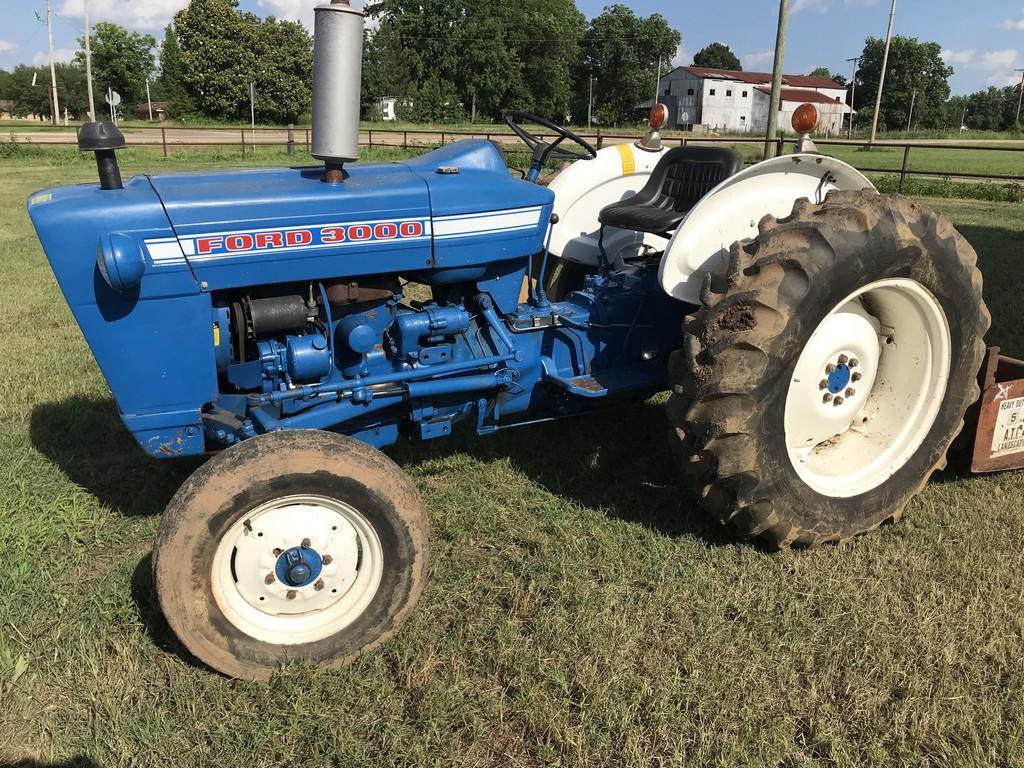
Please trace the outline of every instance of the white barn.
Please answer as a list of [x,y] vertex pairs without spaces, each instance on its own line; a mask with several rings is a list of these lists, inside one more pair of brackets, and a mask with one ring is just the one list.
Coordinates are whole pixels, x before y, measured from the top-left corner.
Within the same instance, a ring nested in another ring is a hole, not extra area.
[[[696,126],[711,131],[742,132],[763,132],[767,126],[768,103],[764,98],[766,88],[770,94],[771,74],[696,67],[677,67],[662,79],[660,101],[669,108],[669,125],[682,130],[693,130]],[[793,110],[802,103],[813,102],[819,111],[821,132],[835,133],[840,130],[846,115],[852,111],[846,103],[846,87],[825,77],[783,75],[783,102],[780,111],[780,126],[788,127]]]

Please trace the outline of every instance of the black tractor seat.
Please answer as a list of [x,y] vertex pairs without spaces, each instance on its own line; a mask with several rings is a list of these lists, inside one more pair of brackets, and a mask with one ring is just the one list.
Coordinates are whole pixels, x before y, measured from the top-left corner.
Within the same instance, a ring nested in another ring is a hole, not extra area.
[[633,196],[607,206],[598,214],[601,226],[610,226],[622,229],[670,236],[697,202],[721,182],[739,172],[743,166],[742,156],[736,150],[713,147],[679,147],[670,150],[659,160],[645,186]]

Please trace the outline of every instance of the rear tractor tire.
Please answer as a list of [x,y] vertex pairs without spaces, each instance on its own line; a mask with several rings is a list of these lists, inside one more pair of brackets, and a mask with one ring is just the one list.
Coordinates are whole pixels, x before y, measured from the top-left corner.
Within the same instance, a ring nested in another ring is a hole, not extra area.
[[153,556],[154,577],[161,609],[180,641],[194,656],[217,671],[233,677],[264,680],[285,663],[303,661],[331,667],[344,666],[360,654],[375,648],[396,633],[412,610],[425,584],[429,530],[420,497],[410,479],[385,455],[349,437],[321,431],[284,431],[262,435],[229,448],[200,467],[174,495],[159,524]]
[[789,218],[761,220],[758,238],[732,246],[728,275],[707,285],[703,308],[686,321],[683,347],[670,362],[673,390],[667,407],[685,469],[710,516],[746,537],[760,537],[775,546],[807,546],[846,540],[898,518],[909,500],[923,489],[932,473],[944,467],[949,446],[962,428],[965,411],[979,396],[977,376],[985,350],[983,339],[990,323],[975,252],[946,219],[913,200],[864,192],[832,192],[820,206],[799,200]]

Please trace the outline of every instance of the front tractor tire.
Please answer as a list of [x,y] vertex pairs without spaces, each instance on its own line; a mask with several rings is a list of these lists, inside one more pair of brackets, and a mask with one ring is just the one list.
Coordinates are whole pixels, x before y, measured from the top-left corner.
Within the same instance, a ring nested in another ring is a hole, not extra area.
[[349,437],[326,432],[301,430],[269,433],[232,446],[200,467],[175,494],[161,519],[154,548],[153,569],[160,606],[171,628],[190,653],[210,667],[229,676],[263,681],[286,663],[301,661],[337,668],[379,645],[396,633],[412,610],[425,584],[427,564],[428,526],[420,496],[409,478],[385,455]]
[[683,348],[675,353],[670,366],[673,391],[667,406],[685,470],[709,515],[747,537],[760,537],[775,546],[807,546],[846,540],[898,518],[909,500],[923,489],[932,473],[944,467],[949,446],[962,428],[965,411],[979,396],[977,376],[985,350],[983,339],[990,323],[975,252],[946,219],[913,200],[864,192],[832,192],[820,206],[799,200],[788,219],[764,218],[757,238],[732,246],[728,275],[705,284],[704,307],[686,322]]

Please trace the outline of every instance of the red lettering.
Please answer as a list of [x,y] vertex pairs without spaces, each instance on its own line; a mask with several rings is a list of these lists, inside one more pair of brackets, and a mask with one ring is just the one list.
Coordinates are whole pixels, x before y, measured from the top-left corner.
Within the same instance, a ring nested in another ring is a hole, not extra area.
[[354,225],[348,228],[348,236],[351,241],[361,241],[370,239],[372,235],[372,230],[370,226],[366,225]]
[[286,241],[288,246],[298,246],[311,244],[312,240],[312,233],[307,230],[299,230],[295,231],[291,231],[286,234]]
[[321,232],[321,240],[326,243],[343,242],[346,238],[345,228],[339,227],[326,227]]
[[273,232],[269,233],[258,233],[255,237],[255,243],[257,248],[283,247],[283,234],[280,232]]
[[423,233],[423,226],[422,222],[416,221],[408,221],[402,223],[400,229],[400,233],[402,237],[420,237]]
[[229,251],[245,251],[253,249],[253,236],[248,234],[229,235],[226,240],[226,246]]
[[223,238],[218,236],[208,237],[198,238],[196,241],[196,246],[198,254],[208,254],[221,247],[223,243]]
[[398,233],[398,228],[396,224],[392,223],[384,223],[382,224],[377,224],[374,229],[374,237],[378,239],[393,239],[397,237]]

